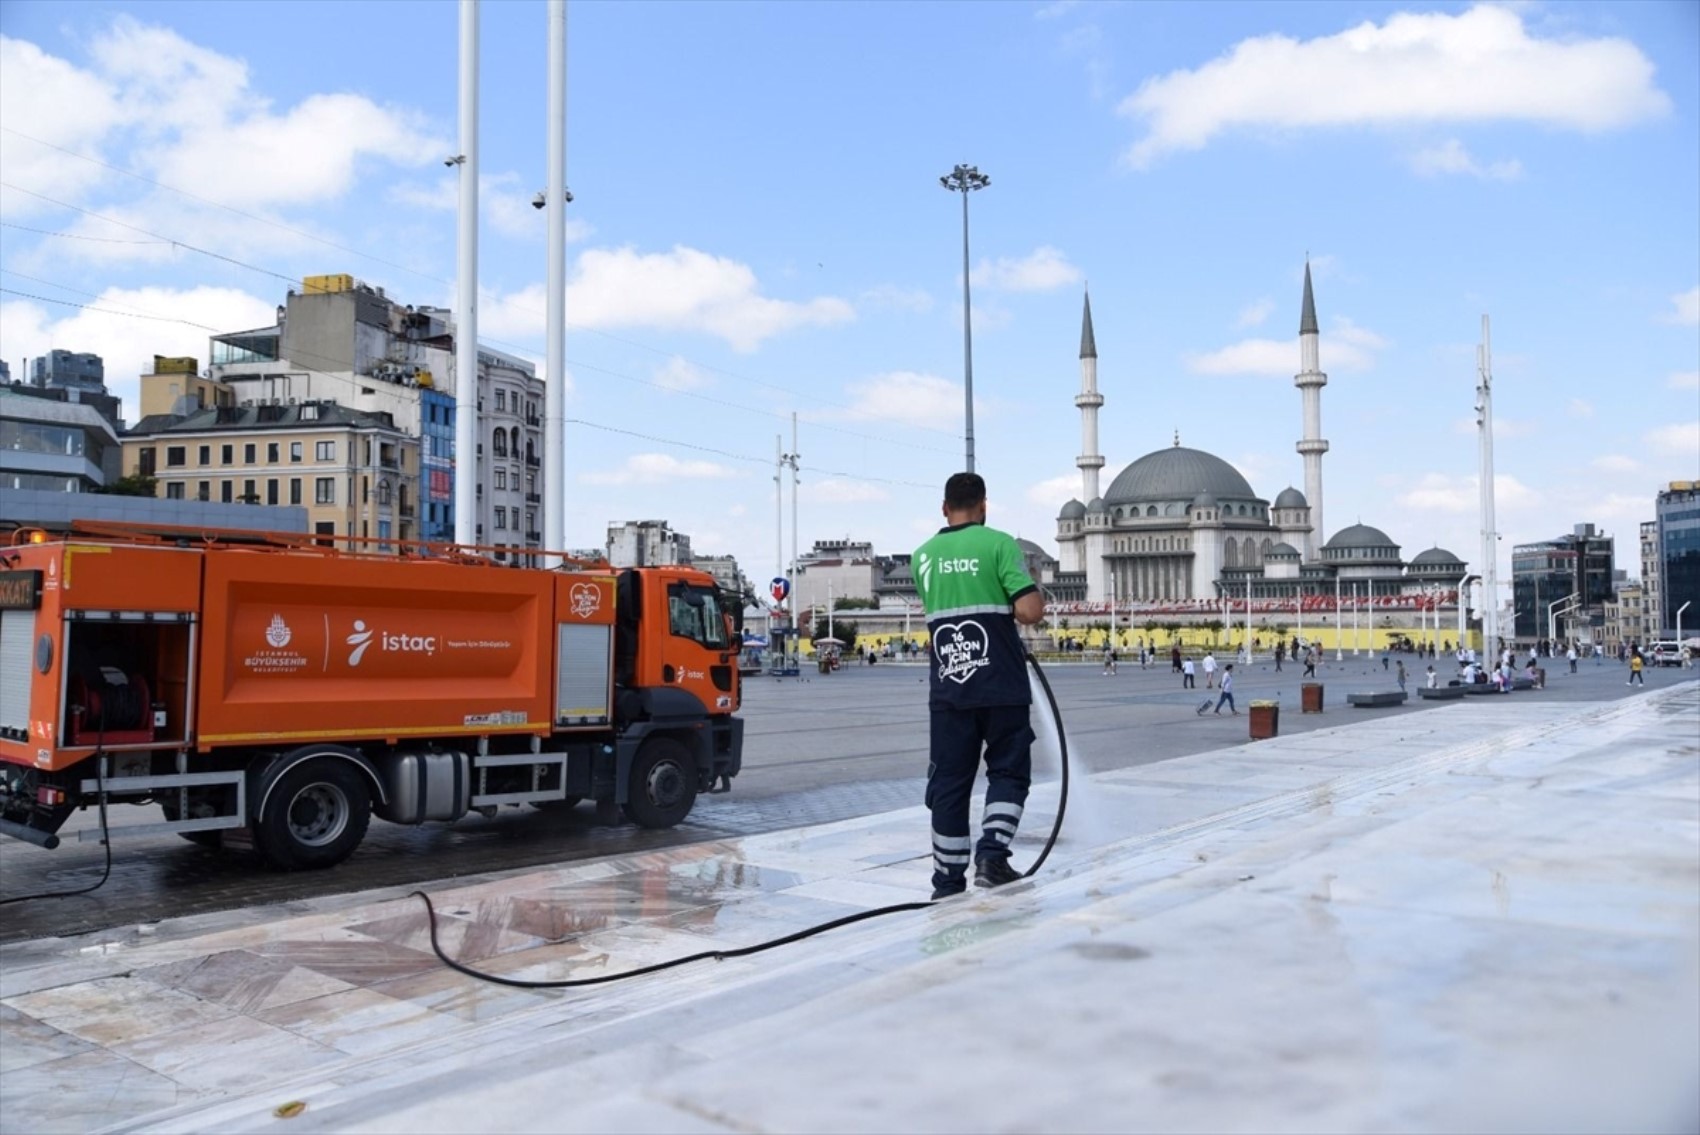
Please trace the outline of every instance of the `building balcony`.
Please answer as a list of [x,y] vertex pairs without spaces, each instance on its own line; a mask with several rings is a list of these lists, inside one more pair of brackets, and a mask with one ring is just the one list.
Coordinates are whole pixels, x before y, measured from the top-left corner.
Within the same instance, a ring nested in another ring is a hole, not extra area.
[[524,536],[529,544],[540,544],[542,539],[541,533],[537,531],[527,531]]
[[525,459],[525,464],[529,467],[538,468],[542,465],[540,459],[534,456],[527,456]]
[[416,516],[416,507],[410,503],[401,503],[398,510],[401,516],[410,518]]
[[540,493],[533,492],[526,492],[524,500],[529,503],[541,503],[542,498]]

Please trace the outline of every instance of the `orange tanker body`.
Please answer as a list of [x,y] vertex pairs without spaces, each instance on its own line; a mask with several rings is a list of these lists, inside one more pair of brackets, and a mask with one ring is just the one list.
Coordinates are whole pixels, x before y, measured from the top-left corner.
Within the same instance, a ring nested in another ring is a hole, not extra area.
[[101,800],[161,804],[166,822],[113,828],[113,834],[175,831],[199,843],[254,847],[282,867],[328,867],[354,851],[374,814],[395,823],[447,821],[507,805],[568,806],[588,798],[645,826],[669,827],[687,816],[699,791],[725,790],[742,763],[736,626],[712,577],[689,568],[610,569],[603,563],[549,570],[498,565],[456,549],[409,548],[402,555],[339,551],[302,538],[92,526],[66,539],[24,531],[0,555],[0,832],[50,847],[71,812]]

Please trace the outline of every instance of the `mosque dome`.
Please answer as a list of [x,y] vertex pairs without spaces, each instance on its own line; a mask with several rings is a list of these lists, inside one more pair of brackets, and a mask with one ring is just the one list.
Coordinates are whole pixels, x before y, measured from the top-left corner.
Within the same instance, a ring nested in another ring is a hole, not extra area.
[[1192,500],[1192,507],[1201,507],[1212,508],[1217,506],[1218,502],[1214,494],[1207,490],[1199,491]]
[[1070,499],[1062,508],[1059,515],[1060,520],[1076,520],[1084,518],[1086,514],[1086,506],[1077,499]]
[[1308,503],[1303,493],[1293,487],[1289,486],[1281,491],[1273,503],[1273,507],[1279,509],[1301,509],[1308,508]]
[[1105,498],[1111,504],[1157,501],[1189,501],[1202,492],[1221,498],[1256,500],[1256,495],[1247,480],[1226,461],[1209,453],[1176,445],[1150,453],[1129,464],[1111,483]]
[[1265,555],[1266,559],[1283,557],[1295,559],[1300,558],[1301,553],[1289,544],[1282,542],[1274,545]]
[[1413,568],[1449,568],[1456,567],[1461,568],[1465,565],[1456,555],[1447,550],[1435,546],[1415,556],[1409,565]]
[[1399,546],[1381,530],[1368,525],[1356,524],[1339,531],[1323,545],[1322,556],[1324,561],[1399,564]]
[[1098,515],[1107,514],[1109,510],[1104,497],[1095,497],[1086,507],[1085,511],[1086,515]]
[[1017,537],[1015,541],[1025,556],[1037,557],[1046,560],[1056,560],[1053,556],[1042,546],[1033,541]]

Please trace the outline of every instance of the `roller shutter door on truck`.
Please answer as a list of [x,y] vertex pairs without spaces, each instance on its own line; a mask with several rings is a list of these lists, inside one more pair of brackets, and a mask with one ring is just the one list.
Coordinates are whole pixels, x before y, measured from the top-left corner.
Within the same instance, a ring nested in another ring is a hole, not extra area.
[[36,612],[31,610],[9,610],[0,611],[0,728],[8,731],[11,736],[28,735],[30,682],[34,671],[31,660]]

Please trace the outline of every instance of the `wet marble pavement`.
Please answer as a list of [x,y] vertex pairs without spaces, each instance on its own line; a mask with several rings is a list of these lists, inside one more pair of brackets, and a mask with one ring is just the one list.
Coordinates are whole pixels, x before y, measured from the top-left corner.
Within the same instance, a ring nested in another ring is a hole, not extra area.
[[[392,890],[0,946],[0,1126],[6,1130],[335,1131],[1694,1130],[1700,1107],[1700,685],[1689,683],[1605,705],[1467,702],[1076,779],[1062,840],[1038,879],[865,923],[756,957],[703,963],[629,982],[578,990],[525,990],[478,983],[442,967],[431,953],[423,905]],[[686,847],[522,871],[434,892],[445,950],[479,969],[525,980],[598,976],[701,950],[742,946],[848,913],[925,896],[926,814],[912,810]],[[1018,865],[1037,852],[1056,812],[1055,788],[1036,787],[1017,846]]]

